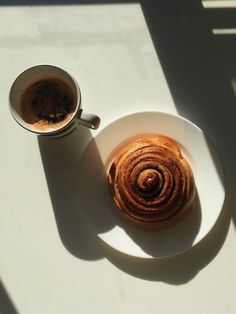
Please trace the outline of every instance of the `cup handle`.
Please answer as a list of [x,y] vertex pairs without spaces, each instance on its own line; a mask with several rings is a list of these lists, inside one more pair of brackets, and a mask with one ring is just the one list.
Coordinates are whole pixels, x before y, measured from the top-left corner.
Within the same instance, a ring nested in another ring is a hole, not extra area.
[[82,125],[91,129],[97,129],[99,127],[100,123],[100,119],[97,115],[90,113],[84,112],[83,109],[80,109],[77,115],[78,123],[80,125]]

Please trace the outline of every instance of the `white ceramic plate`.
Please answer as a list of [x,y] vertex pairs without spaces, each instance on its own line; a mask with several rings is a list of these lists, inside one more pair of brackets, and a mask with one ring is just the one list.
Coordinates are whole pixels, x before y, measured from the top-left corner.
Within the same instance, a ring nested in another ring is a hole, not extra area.
[[[144,258],[160,258],[175,255],[192,247],[204,238],[217,221],[223,205],[225,193],[222,168],[216,153],[210,145],[201,129],[182,117],[160,112],[140,112],[123,117],[113,122],[101,131],[89,144],[82,157],[77,174],[77,192],[79,196],[79,207],[82,208],[87,219],[100,239],[116,250],[132,256]],[[199,202],[187,217],[174,227],[164,230],[149,230],[129,221],[120,215],[109,194],[107,182],[107,176],[108,158],[112,151],[123,141],[132,136],[147,133],[156,133],[166,135],[176,140],[180,146],[183,154],[188,161],[193,171],[199,198]]]

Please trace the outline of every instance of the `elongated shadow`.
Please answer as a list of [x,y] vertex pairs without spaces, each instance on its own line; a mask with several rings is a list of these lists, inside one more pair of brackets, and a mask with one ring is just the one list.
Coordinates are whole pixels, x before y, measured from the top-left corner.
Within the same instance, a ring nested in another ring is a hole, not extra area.
[[6,290],[1,280],[0,281],[0,313],[5,314],[19,314],[19,313],[11,299]]
[[77,257],[88,260],[96,260],[103,257],[99,244],[99,242],[81,213],[81,206],[76,200],[78,192],[75,187],[76,170],[78,169],[78,164],[84,149],[92,137],[90,131],[84,127],[79,127],[69,135],[64,137],[64,138],[52,139],[44,137],[38,137],[38,143],[42,160],[51,201],[60,237],[64,245],[69,252]]
[[166,229],[157,230],[153,227],[150,231],[148,227],[138,226],[135,223],[131,222],[127,219],[122,219],[122,225],[126,232],[133,240],[136,243],[141,247],[144,252],[153,257],[172,256],[191,248],[198,233],[200,228],[202,216],[201,209],[201,205],[197,194],[193,207],[186,217],[185,217],[178,223],[174,226],[170,227]]
[[148,259],[139,259],[122,254],[113,250],[108,246],[104,244],[104,251],[108,259],[115,265],[123,271],[131,275],[145,280],[166,282],[167,284],[178,285],[185,284],[191,280],[216,257],[222,246],[227,235],[230,218],[229,212],[224,208],[216,224],[209,234],[198,245],[183,253],[169,258],[157,259],[152,260]]

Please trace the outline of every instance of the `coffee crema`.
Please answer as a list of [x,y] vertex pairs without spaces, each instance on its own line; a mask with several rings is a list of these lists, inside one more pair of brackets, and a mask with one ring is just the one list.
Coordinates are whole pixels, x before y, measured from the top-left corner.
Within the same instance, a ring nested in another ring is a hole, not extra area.
[[24,92],[21,97],[20,105],[22,116],[26,123],[30,124],[32,127],[41,131],[51,129],[57,129],[63,126],[70,120],[74,113],[76,108],[76,98],[71,87],[66,83],[60,79],[52,77],[48,77],[36,81],[31,84]]

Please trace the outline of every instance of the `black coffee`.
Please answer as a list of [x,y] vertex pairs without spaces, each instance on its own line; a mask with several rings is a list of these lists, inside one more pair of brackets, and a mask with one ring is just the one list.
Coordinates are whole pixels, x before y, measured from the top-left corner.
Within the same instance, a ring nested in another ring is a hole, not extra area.
[[75,110],[76,104],[76,99],[74,94],[72,90],[68,84],[61,80],[57,78],[50,77],[36,81],[33,83],[26,89],[21,98],[21,109],[23,118],[27,123],[32,124],[37,128],[46,129],[49,127],[51,128],[55,127],[57,128],[61,125],[65,124],[69,120],[73,114]]

